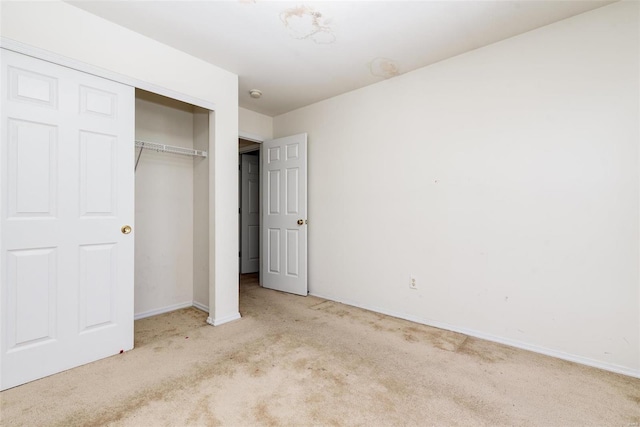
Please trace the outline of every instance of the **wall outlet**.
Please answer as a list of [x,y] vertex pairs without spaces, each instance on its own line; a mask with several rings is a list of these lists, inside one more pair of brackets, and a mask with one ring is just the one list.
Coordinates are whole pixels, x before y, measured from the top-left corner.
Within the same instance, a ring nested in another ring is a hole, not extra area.
[[417,289],[417,285],[416,278],[414,276],[410,276],[409,288],[412,289]]

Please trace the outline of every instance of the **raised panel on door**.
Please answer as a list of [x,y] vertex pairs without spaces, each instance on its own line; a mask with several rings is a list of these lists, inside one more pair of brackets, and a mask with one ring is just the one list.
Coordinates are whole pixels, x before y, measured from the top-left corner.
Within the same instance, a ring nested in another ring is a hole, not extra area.
[[299,213],[299,202],[298,198],[299,188],[299,181],[298,177],[299,169],[297,168],[288,168],[286,171],[286,188],[285,192],[286,196],[286,210],[287,214],[291,215],[295,215]]
[[79,332],[85,333],[99,327],[106,327],[115,323],[115,307],[117,296],[117,277],[116,273],[117,261],[117,246],[113,244],[102,244],[98,245],[80,245],[79,286]]
[[42,106],[57,109],[58,79],[53,76],[11,66],[8,67],[9,91],[9,100],[14,101],[28,103],[33,106]]
[[269,229],[268,231],[267,248],[268,246],[267,257],[268,273],[280,273],[281,269],[280,254],[280,249],[281,245],[280,238],[281,233],[279,229]]
[[117,137],[113,135],[108,135],[81,130],[80,135],[80,202],[81,216],[116,216],[116,202],[117,198],[116,189],[117,174],[116,163]]
[[117,118],[117,94],[84,85],[80,85],[80,114],[85,114],[103,116],[114,119]]
[[8,212],[9,217],[52,217],[56,216],[57,184],[57,139],[58,131],[57,127],[52,125],[16,119],[7,119],[8,131],[7,158]]
[[286,254],[286,275],[294,277],[298,277],[299,273],[299,237],[300,231],[297,229],[288,229],[286,232],[287,237],[286,242],[286,246],[285,250]]
[[7,250],[5,267],[7,271],[7,283],[4,309],[6,313],[5,340],[8,352],[15,352],[36,344],[41,345],[56,338],[56,326],[57,294],[56,290],[57,280],[57,269],[56,248],[39,248],[41,249]]
[[293,143],[295,144],[290,144],[286,145],[285,149],[286,151],[286,159],[287,161],[292,160],[298,160],[299,158],[299,150],[300,144],[298,143]]
[[280,170],[273,170],[268,172],[267,181],[268,183],[267,188],[268,190],[266,198],[268,202],[267,211],[269,215],[278,215],[281,209],[280,196]]
[[249,200],[248,213],[258,215],[259,213],[259,180],[257,177],[253,177],[249,176]]
[[281,147],[272,147],[267,150],[267,156],[266,156],[268,164],[269,164],[280,161],[280,155]]

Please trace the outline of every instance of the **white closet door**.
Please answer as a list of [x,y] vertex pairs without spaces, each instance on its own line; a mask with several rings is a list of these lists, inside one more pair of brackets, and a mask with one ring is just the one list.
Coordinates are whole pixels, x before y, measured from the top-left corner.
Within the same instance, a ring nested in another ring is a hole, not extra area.
[[133,348],[133,234],[123,234],[125,224],[133,228],[134,174],[134,88],[2,49],[1,56],[2,96],[0,166],[0,230],[1,234],[0,263],[0,317],[2,324],[0,346],[0,389],[5,389]]

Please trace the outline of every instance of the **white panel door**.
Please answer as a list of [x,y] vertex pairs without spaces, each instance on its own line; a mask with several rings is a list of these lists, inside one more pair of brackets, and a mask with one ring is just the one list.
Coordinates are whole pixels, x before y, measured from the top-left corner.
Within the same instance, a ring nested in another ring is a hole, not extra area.
[[259,157],[256,155],[242,154],[241,175],[241,256],[240,272],[243,274],[257,272],[259,269],[260,252],[259,241],[260,234],[259,205],[260,200],[259,195],[259,185],[260,181],[259,168]]
[[133,348],[133,234],[123,234],[123,225],[133,226],[134,88],[2,49],[1,58],[2,98],[0,164],[0,322],[0,389],[5,389]]
[[307,133],[268,141],[262,144],[262,161],[261,176],[263,192],[262,250],[261,273],[262,286],[268,288],[306,296],[308,292],[307,284]]

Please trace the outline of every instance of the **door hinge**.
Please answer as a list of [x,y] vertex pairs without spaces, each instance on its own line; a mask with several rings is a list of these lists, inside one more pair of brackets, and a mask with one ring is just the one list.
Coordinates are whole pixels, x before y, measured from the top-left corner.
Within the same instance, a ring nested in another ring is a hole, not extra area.
[[239,257],[241,257],[241,251],[239,251]]

